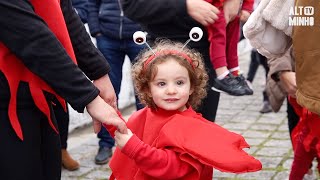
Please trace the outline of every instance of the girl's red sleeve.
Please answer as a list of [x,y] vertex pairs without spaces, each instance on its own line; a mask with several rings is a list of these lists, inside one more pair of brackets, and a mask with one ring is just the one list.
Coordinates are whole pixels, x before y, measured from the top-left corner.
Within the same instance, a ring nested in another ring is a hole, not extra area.
[[126,144],[121,151],[130,158],[134,160],[136,164],[142,171],[150,176],[154,177],[158,179],[178,179],[186,175],[192,170],[192,166],[186,162],[182,161],[177,153],[171,150],[167,149],[158,149],[147,144],[142,141],[135,135],[133,135]]
[[242,10],[245,10],[249,12],[250,13],[254,12],[253,11],[253,8],[254,0],[243,0]]

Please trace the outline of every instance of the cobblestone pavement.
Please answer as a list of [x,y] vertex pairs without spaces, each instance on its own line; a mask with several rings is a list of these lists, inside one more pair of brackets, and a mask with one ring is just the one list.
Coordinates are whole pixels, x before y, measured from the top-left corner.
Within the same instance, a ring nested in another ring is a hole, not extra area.
[[[242,134],[251,147],[248,152],[253,155],[261,161],[263,165],[263,169],[259,172],[240,174],[223,173],[215,170],[213,179],[222,180],[222,179],[237,180],[252,179],[283,180],[287,179],[292,161],[293,156],[287,123],[286,112],[286,104],[282,107],[279,113],[274,113],[260,114],[259,111],[262,105],[262,92],[265,80],[263,67],[261,65],[254,80],[253,87],[255,91],[254,96],[236,97],[225,95],[221,95],[216,122],[218,124],[232,131]],[[72,172],[62,170],[62,179],[71,179],[98,180],[107,179],[110,175],[110,170],[107,165],[95,165],[94,158],[98,148],[97,143],[98,141],[91,129],[78,130],[72,134],[69,140],[69,150],[73,157],[79,161],[81,165],[79,170]],[[246,73],[249,65],[249,52],[240,57],[240,65],[243,71]],[[126,117],[133,112],[132,107],[125,111]],[[207,140],[210,141],[210,136]]]

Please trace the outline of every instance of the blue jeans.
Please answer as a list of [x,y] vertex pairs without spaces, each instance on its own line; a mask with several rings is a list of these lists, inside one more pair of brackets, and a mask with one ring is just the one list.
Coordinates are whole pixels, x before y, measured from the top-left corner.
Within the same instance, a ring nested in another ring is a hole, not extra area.
[[[107,60],[110,65],[111,69],[109,76],[115,91],[117,98],[120,92],[122,77],[122,68],[124,61],[125,55],[127,55],[132,63],[134,63],[135,58],[144,47],[145,46],[138,45],[134,43],[133,39],[121,39],[123,40],[114,39],[104,35],[99,35],[101,36],[96,37],[97,42],[97,46]],[[114,139],[109,135],[108,131],[104,128],[98,133],[98,138],[100,138],[99,145],[101,147],[108,147],[110,148],[114,146]],[[138,110],[144,107],[140,103],[136,95],[136,106]]]

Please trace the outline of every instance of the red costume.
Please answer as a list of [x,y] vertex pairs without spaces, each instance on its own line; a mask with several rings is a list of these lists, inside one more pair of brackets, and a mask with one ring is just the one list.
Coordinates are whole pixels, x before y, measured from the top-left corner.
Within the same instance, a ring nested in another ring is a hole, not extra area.
[[128,128],[131,129],[134,134],[123,148],[122,151],[117,148],[110,162],[110,167],[113,173],[109,179],[126,180],[131,180],[172,179],[195,180],[212,180],[213,168],[227,172],[238,173],[251,172],[260,170],[262,166],[260,162],[241,149],[249,147],[242,136],[231,132],[213,123],[208,121],[198,114],[190,107],[182,112],[178,111],[154,110],[149,108],[145,108],[133,114],[130,118],[127,124]]
[[[225,66],[229,69],[236,68],[239,66],[237,50],[237,45],[239,40],[240,32],[240,20],[239,15],[233,20],[227,24],[225,20],[224,14],[223,7],[224,0],[205,0],[217,7],[221,11],[218,15],[218,19],[214,23],[207,26],[208,36],[210,44],[210,58],[214,69],[216,69]],[[253,10],[253,6],[254,0],[243,0],[242,10],[247,10],[250,14]]]
[[[293,160],[290,176],[290,180],[298,180],[303,179],[304,175],[307,173],[314,158],[317,157],[319,163],[320,151],[320,145],[319,141],[320,137],[320,118],[318,114],[313,113],[302,107],[297,103],[295,98],[289,97],[289,102],[294,108],[296,112],[300,119],[297,125],[293,130],[292,135],[292,139],[294,151],[294,162]],[[318,172],[320,169],[319,165],[318,166]]]
[[[4,74],[9,84],[11,96],[9,106],[9,116],[10,122],[18,137],[23,141],[23,135],[21,127],[18,120],[17,111],[17,92],[20,81],[28,82],[30,87],[30,91],[34,101],[37,107],[47,116],[50,125],[58,134],[58,131],[52,122],[51,117],[50,110],[48,105],[43,91],[49,92],[55,95],[58,99],[63,107],[65,108],[66,104],[63,99],[54,92],[55,91],[41,79],[24,66],[22,62],[8,49],[3,45],[5,44],[0,43],[0,69]],[[62,14],[60,6],[59,1],[55,0],[51,1],[35,0],[30,0],[35,9],[36,14],[40,16],[46,23],[59,40],[66,50],[68,54],[75,63],[76,60],[63,15]],[[55,14],[55,16],[51,15]]]

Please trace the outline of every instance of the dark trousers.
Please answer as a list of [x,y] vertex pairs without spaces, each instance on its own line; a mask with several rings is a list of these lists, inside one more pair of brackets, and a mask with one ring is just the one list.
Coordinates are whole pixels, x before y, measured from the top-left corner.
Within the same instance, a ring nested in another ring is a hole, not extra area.
[[68,107],[66,104],[67,110],[68,111],[64,111],[63,107],[62,106],[58,101],[57,99],[54,99],[53,102],[55,105],[53,106],[53,110],[57,121],[59,132],[61,144],[61,148],[63,149],[67,149],[67,144],[69,125],[69,112]]
[[[22,89],[20,85],[18,93],[17,112],[22,130],[24,138],[22,142],[15,133],[10,123],[8,115],[8,101],[1,101],[0,114],[0,135],[1,139],[0,144],[0,179],[7,180],[25,180],[29,179],[36,180],[58,180],[61,176],[61,161],[60,140],[59,136],[50,126],[46,117],[35,105],[31,97],[29,89],[25,83],[20,83],[24,85]],[[52,120],[56,127],[56,121],[53,114]],[[48,104],[51,108],[51,103]]]
[[288,125],[290,136],[291,138],[291,134],[294,128],[298,124],[299,120],[299,116],[296,113],[294,109],[287,99],[287,111]]
[[[267,58],[262,55],[255,50],[252,50],[251,53],[251,59],[247,76],[247,80],[252,83],[253,81],[259,66],[260,65],[262,65],[265,70],[265,76],[267,80],[268,71],[269,73],[269,68],[267,62]],[[263,94],[263,101],[268,101],[268,97],[266,92],[264,89]]]
[[214,83],[214,79],[216,78],[216,74],[212,66],[209,54],[209,42],[207,43],[202,43],[200,46],[198,42],[191,42],[187,45],[193,48],[194,48],[199,52],[200,52],[203,57],[206,70],[208,74],[209,78],[207,89],[207,96],[203,99],[202,103],[196,111],[202,114],[203,117],[210,121],[214,122],[216,117],[220,95],[221,94],[217,92],[212,90],[211,87],[212,87]]

